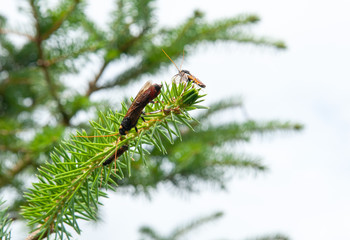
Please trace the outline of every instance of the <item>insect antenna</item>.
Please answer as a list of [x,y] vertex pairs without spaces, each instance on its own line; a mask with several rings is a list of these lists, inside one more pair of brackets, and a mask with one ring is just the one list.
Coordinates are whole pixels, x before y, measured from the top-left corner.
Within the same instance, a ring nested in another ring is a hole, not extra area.
[[89,138],[100,137],[104,137],[115,136],[119,134],[119,132],[116,133],[108,135],[104,135],[90,136],[73,136],[76,137]]
[[162,50],[164,53],[170,60],[175,66],[180,73],[181,71],[180,70],[175,63],[168,55],[163,49]]
[[182,68],[182,67],[184,60],[184,48],[183,50],[183,54],[181,63],[180,68],[181,70]]

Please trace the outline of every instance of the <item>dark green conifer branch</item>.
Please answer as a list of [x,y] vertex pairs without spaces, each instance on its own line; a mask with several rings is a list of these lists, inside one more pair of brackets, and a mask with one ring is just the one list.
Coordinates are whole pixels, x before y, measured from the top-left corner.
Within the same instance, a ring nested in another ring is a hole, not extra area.
[[[77,233],[81,232],[77,222],[78,219],[91,220],[96,220],[96,212],[100,203],[99,198],[108,196],[105,190],[110,189],[117,185],[114,179],[122,179],[131,175],[131,160],[145,161],[148,148],[144,146],[149,144],[165,154],[167,150],[163,142],[166,138],[172,144],[175,138],[181,138],[181,133],[178,125],[182,124],[191,128],[191,123],[193,119],[188,112],[195,109],[206,108],[199,105],[204,95],[199,95],[199,91],[192,83],[175,85],[164,83],[160,95],[155,99],[155,103],[146,105],[145,122],[140,120],[137,126],[138,132],[133,129],[123,137],[119,135],[118,130],[121,122],[128,108],[123,103],[122,112],[100,113],[98,121],[90,121],[94,132],[93,136],[87,137],[85,132],[76,134],[79,136],[71,136],[71,140],[62,142],[51,154],[52,163],[47,163],[39,168],[38,180],[26,195],[28,206],[23,207],[22,215],[29,221],[29,225],[36,228],[35,234],[40,239],[53,233],[60,239],[70,237],[65,225],[72,227]],[[124,145],[128,145],[128,150],[112,164],[106,166],[102,165],[106,160],[114,156],[116,149],[120,150]],[[103,137],[98,137],[101,135],[110,135]]]

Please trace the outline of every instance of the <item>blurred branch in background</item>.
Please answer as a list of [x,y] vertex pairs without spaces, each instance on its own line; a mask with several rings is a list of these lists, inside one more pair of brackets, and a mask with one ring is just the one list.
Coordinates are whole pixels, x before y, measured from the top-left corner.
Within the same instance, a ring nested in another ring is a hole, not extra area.
[[271,235],[260,236],[262,237],[249,238],[246,240],[289,240],[290,238],[285,235],[281,234],[269,234]]
[[141,234],[141,239],[144,240],[173,240],[184,239],[182,238],[189,234],[197,228],[201,227],[205,224],[215,221],[219,219],[223,216],[223,212],[216,212],[207,216],[198,218],[186,224],[176,228],[167,236],[162,236],[150,227],[148,226],[144,226],[139,229],[139,231]]
[[[190,236],[187,235],[195,234],[193,232],[198,228],[203,227],[204,224],[208,224],[218,220],[224,216],[224,212],[216,212],[209,215],[195,219],[188,223],[174,229],[171,233],[166,236],[156,232],[154,229],[148,226],[142,226],[139,230],[141,236],[140,240],[174,240],[185,239],[187,236],[190,240]],[[250,238],[246,240],[289,240],[289,238],[284,235],[280,234],[271,234],[260,237]]]

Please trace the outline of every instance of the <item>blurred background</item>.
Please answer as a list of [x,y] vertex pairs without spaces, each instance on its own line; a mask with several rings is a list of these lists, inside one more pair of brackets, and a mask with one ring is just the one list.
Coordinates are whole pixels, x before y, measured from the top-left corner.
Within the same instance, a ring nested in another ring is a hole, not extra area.
[[[203,118],[203,127],[198,129],[198,135],[212,130],[215,143],[203,139],[203,153],[225,151],[238,161],[236,165],[231,162],[218,171],[213,168],[216,174],[223,174],[219,181],[209,175],[194,174],[193,179],[177,185],[166,181],[152,182],[149,187],[138,188],[142,179],[129,180],[127,187],[120,193],[111,193],[100,209],[98,222],[81,222],[82,234],[73,236],[77,239],[146,239],[147,234],[139,232],[140,226],[148,226],[160,235],[167,236],[178,227],[219,211],[225,214],[177,239],[254,239],[261,236],[281,234],[282,239],[349,239],[350,205],[349,175],[350,165],[350,112],[347,105],[350,101],[349,89],[350,21],[348,1],[276,1],[222,1],[151,1],[153,12],[152,29],[164,29],[160,31],[151,31],[142,41],[122,50],[114,51],[129,39],[113,38],[112,29],[116,34],[123,31],[115,21],[111,29],[112,16],[116,16],[116,0],[86,1],[83,9],[94,26],[77,18],[69,21],[44,48],[60,50],[45,53],[48,59],[47,67],[53,76],[60,101],[44,94],[50,91],[44,81],[31,82],[38,91],[13,90],[7,82],[24,80],[23,75],[39,79],[35,66],[43,70],[45,65],[37,61],[40,57],[20,52],[32,60],[22,60],[19,53],[12,59],[6,40],[19,49],[29,42],[28,36],[4,30],[11,29],[34,36],[35,31],[28,1],[0,2],[0,14],[7,18],[7,25],[1,24],[1,113],[1,196],[10,205],[19,199],[19,193],[29,186],[36,167],[46,160],[53,145],[70,130],[88,128],[88,120],[94,117],[98,107],[118,109],[122,100],[134,96],[146,80],[155,82],[168,81],[178,72],[161,51],[162,46],[179,66],[184,48],[185,56],[183,66],[205,83],[206,100],[203,105],[212,106],[213,112],[205,117],[202,109],[194,114]],[[23,146],[37,150],[33,156],[38,160],[23,172],[10,178],[6,175],[26,154]],[[92,31],[83,44],[75,49],[73,44],[65,48],[58,35],[79,37],[79,24]],[[28,232],[23,221],[14,221],[12,233],[13,239],[24,239]],[[239,127],[246,139],[230,138],[220,139],[221,130],[228,131],[234,126]],[[110,63],[95,86],[108,86],[97,91],[90,84],[106,62]],[[146,67],[140,70],[141,75],[133,75],[129,68],[143,62]],[[232,30],[228,21],[242,15],[238,29]],[[10,104],[10,97],[22,98],[21,109]],[[60,102],[68,115],[54,113]],[[34,110],[26,110],[38,103],[33,101],[48,101]],[[206,27],[212,30],[205,35],[198,34]],[[182,31],[184,38],[175,39],[174,34]],[[67,52],[74,52],[70,58],[61,60]],[[26,129],[19,134],[13,134],[13,129]],[[136,36],[140,28],[131,31],[130,36]],[[22,202],[13,207],[13,214]],[[107,38],[111,46],[105,47]],[[207,159],[202,154],[197,159]],[[96,49],[83,50],[86,46]],[[12,125],[10,119],[17,119]],[[53,8],[57,2],[47,8]]]

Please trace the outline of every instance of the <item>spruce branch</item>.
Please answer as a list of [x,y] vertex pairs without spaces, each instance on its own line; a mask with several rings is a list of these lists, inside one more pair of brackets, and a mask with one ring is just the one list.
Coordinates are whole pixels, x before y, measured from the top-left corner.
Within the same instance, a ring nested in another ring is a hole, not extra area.
[[[166,139],[172,144],[175,138],[181,138],[181,133],[178,124],[189,126],[193,119],[188,112],[197,109],[205,108],[199,104],[204,96],[199,94],[199,90],[192,83],[175,85],[175,83],[170,84],[164,83],[160,94],[153,103],[146,106],[143,123],[141,119],[137,125],[138,133],[133,129],[126,135],[119,135],[118,130],[121,122],[128,108],[123,103],[121,112],[114,112],[100,113],[98,121],[91,121],[90,123],[94,131],[93,136],[87,136],[86,132],[78,133],[69,140],[61,143],[51,154],[52,163],[47,163],[39,168],[38,180],[26,195],[28,206],[22,207],[22,216],[28,220],[30,226],[35,226],[36,239],[40,239],[55,232],[57,238],[69,238],[70,234],[65,227],[67,225],[73,228],[77,233],[81,232],[77,222],[78,219],[91,220],[97,220],[96,216],[101,197],[107,197],[106,189],[114,190],[116,184],[115,179],[122,179],[131,175],[131,162],[135,160],[144,161],[151,145],[163,153],[168,152],[162,140]],[[108,160],[124,147],[124,154],[111,164],[103,164]],[[128,146],[127,151],[124,146]]]

